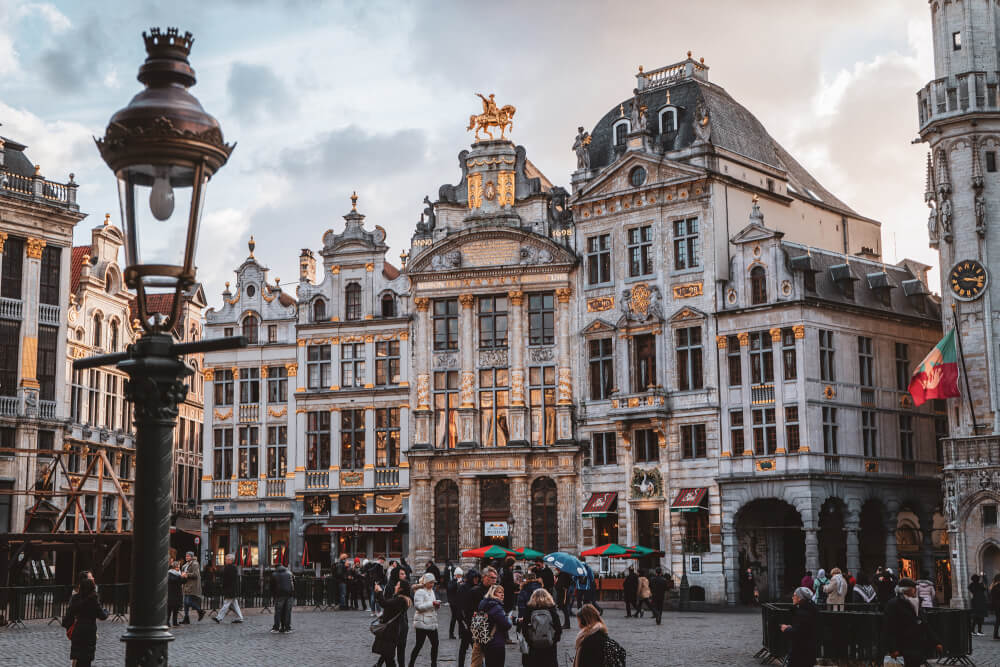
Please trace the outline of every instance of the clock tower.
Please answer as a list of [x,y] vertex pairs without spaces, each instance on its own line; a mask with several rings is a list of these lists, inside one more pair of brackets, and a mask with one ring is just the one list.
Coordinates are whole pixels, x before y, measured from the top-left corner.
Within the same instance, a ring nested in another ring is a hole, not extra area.
[[948,427],[941,446],[944,468],[944,500],[941,510],[947,524],[954,591],[952,605],[965,604],[970,574],[986,572],[989,581],[1000,567],[1000,536],[995,513],[1000,495],[1000,404],[997,364],[1000,359],[1000,282],[992,279],[991,272],[1000,271],[1000,174],[997,170],[997,157],[1000,150],[1000,60],[997,40],[1000,6],[997,0],[931,0],[929,4],[933,33],[935,78],[918,92],[919,136],[928,146],[925,200],[929,208],[928,227],[930,245],[939,251],[944,331],[957,326],[967,374],[958,380],[963,397],[948,401]]

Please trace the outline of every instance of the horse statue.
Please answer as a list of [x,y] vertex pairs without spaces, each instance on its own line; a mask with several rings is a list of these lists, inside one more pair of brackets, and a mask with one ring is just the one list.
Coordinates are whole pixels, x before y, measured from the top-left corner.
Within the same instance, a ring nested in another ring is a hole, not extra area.
[[491,141],[495,138],[490,128],[496,127],[500,129],[500,140],[505,139],[505,131],[512,128],[512,119],[516,111],[514,106],[508,105],[498,108],[494,100],[494,94],[490,94],[488,99],[481,94],[476,94],[482,99],[483,107],[483,113],[478,115],[470,115],[470,121],[467,130],[475,130],[475,142],[481,141],[479,133],[484,130]]

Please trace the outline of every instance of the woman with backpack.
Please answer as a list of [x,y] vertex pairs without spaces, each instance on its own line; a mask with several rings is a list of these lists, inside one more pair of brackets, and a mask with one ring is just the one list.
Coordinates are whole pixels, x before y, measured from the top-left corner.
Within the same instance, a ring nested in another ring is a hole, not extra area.
[[562,628],[557,608],[551,595],[543,588],[537,588],[531,594],[526,606],[526,613],[520,618],[519,629],[527,643],[528,653],[522,656],[522,666],[527,667],[550,667],[558,665],[557,645],[561,638]]
[[480,603],[472,623],[472,632],[474,641],[480,645],[480,650],[483,654],[485,667],[503,667],[505,663],[505,655],[506,633],[512,626],[504,610],[504,600],[505,592],[502,585],[493,585]]
[[404,586],[401,582],[397,580],[392,596],[385,599],[382,587],[376,583],[375,590],[376,600],[382,608],[382,613],[378,620],[378,629],[373,626],[372,631],[375,636],[371,652],[381,656],[377,664],[383,664],[387,667],[396,667],[396,656],[401,635],[400,626],[411,603],[409,598],[401,592]]
[[96,584],[89,574],[81,580],[78,592],[72,596],[65,616],[62,620],[62,624],[67,630],[67,635],[71,642],[71,659],[73,667],[91,667],[96,653],[97,631],[96,620],[107,620],[109,615],[99,602]]
[[409,667],[414,667],[418,655],[424,643],[425,639],[429,640],[431,649],[431,666],[436,667],[439,644],[438,627],[438,610],[440,603],[436,598],[434,590],[436,582],[434,574],[429,571],[422,576],[418,585],[415,589],[414,600],[415,615],[413,623],[415,631],[415,644],[412,650],[409,661]]
[[577,616],[580,630],[575,642],[576,653],[572,667],[625,667],[625,651],[620,645],[608,636],[608,630],[596,608],[592,605],[588,604],[582,607]]
[[654,614],[651,602],[652,595],[649,580],[645,575],[640,575],[639,579],[637,595],[638,595],[638,601],[636,607],[639,617],[643,617],[643,609],[644,605],[649,610],[651,614]]

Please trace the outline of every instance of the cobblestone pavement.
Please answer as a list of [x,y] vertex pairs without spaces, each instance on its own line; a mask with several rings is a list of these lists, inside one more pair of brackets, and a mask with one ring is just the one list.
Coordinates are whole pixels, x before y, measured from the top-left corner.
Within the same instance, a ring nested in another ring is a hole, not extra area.
[[[370,618],[366,612],[313,611],[308,608],[295,608],[292,621],[295,632],[289,635],[270,634],[271,616],[255,610],[245,610],[246,623],[231,625],[232,615],[219,626],[208,618],[177,629],[170,647],[170,664],[177,666],[260,666],[303,667],[307,666],[366,667],[375,663],[376,657],[370,653],[371,636],[367,628]],[[760,619],[756,612],[696,613],[665,612],[662,626],[656,626],[650,617],[639,620],[626,619],[622,610],[608,609],[605,616],[613,637],[627,649],[629,667],[669,667],[693,665],[724,665],[747,667],[758,664],[752,658],[760,644]],[[24,628],[0,630],[0,664],[7,666],[68,665],[69,644],[61,627],[33,621]],[[106,622],[100,625],[96,666],[105,667],[124,663],[124,645],[119,641],[126,625]],[[978,666],[1000,665],[1000,642],[976,637],[973,658]],[[458,641],[447,639],[447,625],[441,631],[440,666],[457,666]],[[559,657],[561,667],[571,666],[572,643],[576,633],[574,619],[574,627],[560,644]],[[516,646],[508,646],[507,666],[516,667],[521,664]],[[423,667],[430,665],[429,645],[425,644],[416,665]],[[408,639],[407,659],[413,643],[412,627]],[[446,621],[450,617],[445,606],[440,617]]]

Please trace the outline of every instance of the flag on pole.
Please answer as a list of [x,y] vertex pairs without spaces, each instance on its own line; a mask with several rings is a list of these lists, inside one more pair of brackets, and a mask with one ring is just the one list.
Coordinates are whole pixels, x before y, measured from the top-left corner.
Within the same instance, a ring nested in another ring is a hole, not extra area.
[[928,354],[914,371],[908,388],[915,405],[919,406],[928,400],[956,397],[960,396],[958,385],[958,357],[956,349],[955,329],[951,329],[944,337]]

